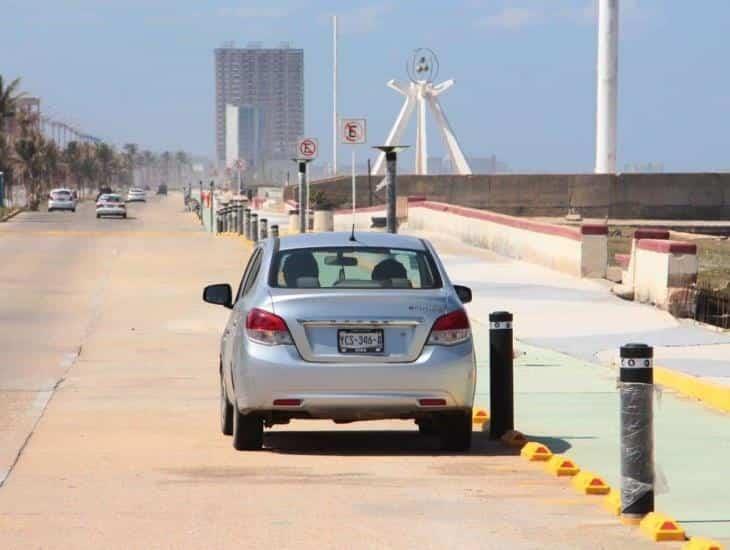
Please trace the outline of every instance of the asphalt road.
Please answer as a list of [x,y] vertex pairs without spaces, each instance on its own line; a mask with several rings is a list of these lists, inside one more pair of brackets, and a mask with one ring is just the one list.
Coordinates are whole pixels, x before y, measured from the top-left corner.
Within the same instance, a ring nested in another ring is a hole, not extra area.
[[575,495],[565,480],[554,479],[478,433],[472,454],[448,456],[437,452],[437,441],[419,436],[412,422],[380,422],[340,426],[325,422],[295,422],[267,433],[264,452],[237,453],[218,431],[217,346],[227,311],[200,302],[202,285],[212,282],[238,282],[249,249],[240,238],[214,238],[200,231],[197,220],[183,211],[179,195],[131,206],[129,220],[95,220],[91,205],[84,205],[74,214],[24,214],[0,226],[0,466],[6,472],[0,492],[0,548],[271,548],[640,548],[654,546],[601,510],[597,499]]

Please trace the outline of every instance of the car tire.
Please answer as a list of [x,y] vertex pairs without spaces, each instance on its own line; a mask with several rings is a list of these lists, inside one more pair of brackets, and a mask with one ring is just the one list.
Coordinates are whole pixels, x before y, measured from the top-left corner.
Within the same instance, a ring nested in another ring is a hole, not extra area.
[[472,439],[472,410],[460,412],[444,414],[440,420],[440,430],[441,446],[442,450],[450,452],[466,452],[470,450]]
[[70,210],[72,211],[70,212],[75,213],[76,211],[76,209],[74,208]]
[[221,373],[220,382],[220,412],[221,430],[223,434],[229,436],[233,435],[234,425],[234,411],[233,406],[228,398],[222,374]]
[[127,219],[127,214],[123,214],[122,217],[123,219]]
[[233,447],[237,450],[241,451],[246,450],[258,450],[262,448],[263,444],[263,420],[260,416],[253,414],[242,414],[234,405],[233,416]]
[[54,210],[53,208],[49,208],[48,211],[50,213],[54,211]]
[[101,215],[100,214],[96,214],[96,218],[99,219],[101,218]]

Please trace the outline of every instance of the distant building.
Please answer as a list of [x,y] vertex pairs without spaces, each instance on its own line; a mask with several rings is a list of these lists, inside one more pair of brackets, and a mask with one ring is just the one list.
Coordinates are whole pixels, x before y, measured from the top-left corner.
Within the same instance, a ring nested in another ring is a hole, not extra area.
[[284,161],[289,162],[295,150],[296,141],[304,135],[304,105],[303,50],[290,48],[286,45],[275,49],[266,49],[256,45],[246,48],[235,48],[231,44],[215,50],[216,108],[216,152],[219,165],[228,164],[233,157],[247,161],[268,178],[273,166],[284,166]]

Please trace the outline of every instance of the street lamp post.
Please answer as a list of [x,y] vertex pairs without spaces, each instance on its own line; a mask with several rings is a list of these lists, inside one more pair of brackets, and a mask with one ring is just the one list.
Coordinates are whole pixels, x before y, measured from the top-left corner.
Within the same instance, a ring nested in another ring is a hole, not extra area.
[[5,197],[4,186],[4,172],[0,171],[0,208],[2,208],[5,206],[4,195]]

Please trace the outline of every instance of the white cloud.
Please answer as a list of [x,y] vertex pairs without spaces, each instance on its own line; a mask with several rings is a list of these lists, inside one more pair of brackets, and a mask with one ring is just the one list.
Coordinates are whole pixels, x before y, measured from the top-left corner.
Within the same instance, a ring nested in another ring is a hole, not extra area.
[[523,7],[510,7],[503,8],[500,12],[480,18],[477,22],[478,26],[497,28],[507,30],[516,30],[531,24],[538,22],[542,19],[543,15],[539,10]]
[[253,18],[280,18],[290,16],[290,10],[285,8],[267,7],[231,7],[227,8],[219,8],[215,13],[220,17]]

